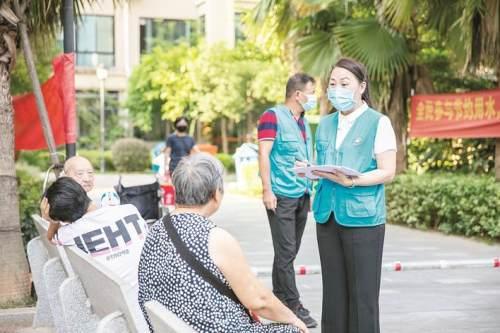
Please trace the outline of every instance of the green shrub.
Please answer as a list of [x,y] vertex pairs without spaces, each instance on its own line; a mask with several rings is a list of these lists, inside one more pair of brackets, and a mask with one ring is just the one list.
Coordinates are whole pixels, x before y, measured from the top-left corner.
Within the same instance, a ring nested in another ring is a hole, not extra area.
[[[43,171],[47,170],[51,164],[50,156],[48,150],[41,150],[37,151],[21,151],[18,157],[17,162],[22,164],[23,163],[36,167]],[[64,153],[61,149],[58,153],[60,161],[64,161]]]
[[[100,151],[98,150],[78,150],[78,155],[79,155],[88,159],[91,163],[95,171],[99,171],[100,169]],[[113,156],[111,151],[104,151],[105,169],[106,172],[112,171],[116,170],[113,162]]]
[[[25,163],[32,166],[36,167],[43,171],[47,170],[51,164],[49,153],[47,150],[42,150],[40,151],[22,151],[19,156],[17,162],[20,163]],[[86,158],[90,161],[96,171],[100,170],[100,150],[90,150],[78,149],[77,154]],[[114,165],[111,151],[105,151],[105,167],[106,171],[114,171],[115,169]],[[63,151],[58,151],[61,162],[63,162],[65,158]]]
[[224,153],[218,153],[220,154],[216,154],[216,158],[219,159],[224,166],[226,172],[229,173],[235,172],[235,163],[233,158],[232,155]]
[[408,145],[408,165],[409,169],[418,173],[428,171],[456,172],[480,174],[494,174],[495,143],[494,139],[441,139],[413,138]]
[[445,173],[419,175],[407,174],[398,176],[395,181],[387,186],[386,193],[387,197],[388,219],[389,223],[402,224],[421,229],[435,229],[446,233],[469,236],[476,236],[500,240],[500,184],[495,182],[493,177],[484,176],[460,175]]
[[151,165],[151,159],[148,147],[143,140],[133,138],[119,139],[113,144],[112,153],[113,161],[117,171],[121,172],[144,171]]
[[39,213],[39,206],[42,193],[43,182],[38,169],[28,166],[25,164],[17,165],[16,172],[18,180],[18,186],[21,230],[23,235],[23,242],[26,247],[27,242],[38,235],[37,231],[32,220],[31,215],[35,213]]

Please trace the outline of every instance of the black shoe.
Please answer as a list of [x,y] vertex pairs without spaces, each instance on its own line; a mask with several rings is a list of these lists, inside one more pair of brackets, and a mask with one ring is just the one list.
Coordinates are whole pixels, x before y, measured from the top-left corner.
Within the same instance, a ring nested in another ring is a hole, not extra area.
[[310,316],[310,312],[308,309],[304,308],[302,304],[299,304],[293,311],[298,318],[303,321],[307,328],[312,328],[317,327],[318,323]]

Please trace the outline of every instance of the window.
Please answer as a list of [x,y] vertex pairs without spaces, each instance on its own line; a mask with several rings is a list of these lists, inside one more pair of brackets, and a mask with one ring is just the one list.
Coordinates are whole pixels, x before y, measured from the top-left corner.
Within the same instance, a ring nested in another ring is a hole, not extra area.
[[[113,67],[115,62],[114,55],[114,18],[111,16],[98,16],[86,15],[81,17],[81,22],[77,25],[76,40],[77,66],[92,67],[101,64],[108,68]],[[93,58],[97,56],[94,60]]]
[[143,18],[140,22],[140,48],[141,54],[148,53],[156,46],[160,45],[167,46],[176,44],[183,41],[193,44],[194,39],[196,38],[196,34],[194,21],[171,20],[163,19],[155,19]]
[[235,13],[235,38],[236,42],[243,40],[247,39],[246,38],[244,31],[244,25],[242,21],[242,20],[244,13]]
[[206,19],[205,15],[201,15],[203,16],[199,17],[198,23],[199,27],[198,26],[199,32],[199,34],[204,37],[205,36],[206,24]]

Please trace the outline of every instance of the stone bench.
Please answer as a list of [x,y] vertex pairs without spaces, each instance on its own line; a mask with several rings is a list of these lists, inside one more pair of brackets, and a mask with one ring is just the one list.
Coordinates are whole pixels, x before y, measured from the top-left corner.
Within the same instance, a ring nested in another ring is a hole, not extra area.
[[[137,326],[139,322],[137,304],[131,304],[129,294],[134,292],[132,286],[122,282],[118,276],[75,246],[58,246],[51,243],[47,238],[48,222],[37,215],[32,215],[35,225],[40,235],[29,242],[27,247],[28,257],[32,271],[32,275],[38,297],[33,327],[53,327],[57,333],[71,333],[75,332],[90,333],[116,333],[138,332]],[[148,302],[146,307],[153,326],[156,332],[169,332],[190,333],[195,331],[158,302]]]
[[148,301],[145,305],[148,316],[152,326],[155,332],[168,333],[194,333],[195,331],[187,324],[170,311],[160,303],[156,301]]
[[[121,302],[120,282],[102,272],[103,267],[94,267],[95,262],[91,262],[89,258],[85,258],[85,254],[75,247],[56,246],[47,239],[48,222],[37,215],[32,215],[35,225],[40,235],[29,242],[27,247],[28,257],[32,271],[33,280],[38,297],[33,325],[35,327],[53,327],[57,333],[89,332],[136,332],[135,326],[129,324],[123,312],[129,304],[117,306],[116,302]],[[103,299],[96,296],[95,289],[92,289],[93,284],[109,287],[110,283],[115,287],[105,295],[109,298]],[[103,309],[101,302],[109,306]],[[129,326],[134,328],[129,330]]]

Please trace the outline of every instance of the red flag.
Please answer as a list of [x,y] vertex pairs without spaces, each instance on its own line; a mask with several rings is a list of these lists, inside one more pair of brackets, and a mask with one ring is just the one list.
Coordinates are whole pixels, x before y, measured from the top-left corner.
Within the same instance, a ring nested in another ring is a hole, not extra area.
[[[62,54],[53,60],[54,75],[42,84],[42,90],[54,138],[56,145],[61,145],[65,143],[76,143],[76,113],[74,79],[74,54]],[[13,100],[15,132],[15,150],[35,150],[46,149],[47,146],[38,113],[34,94],[31,93],[19,96],[15,96]]]
[[466,93],[450,94],[422,95],[416,95],[411,98],[411,110],[410,133],[410,137],[455,138],[496,138],[500,137],[500,89],[486,90]]

